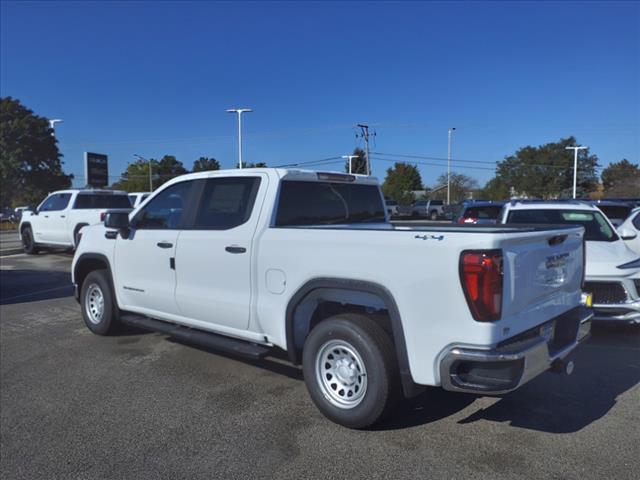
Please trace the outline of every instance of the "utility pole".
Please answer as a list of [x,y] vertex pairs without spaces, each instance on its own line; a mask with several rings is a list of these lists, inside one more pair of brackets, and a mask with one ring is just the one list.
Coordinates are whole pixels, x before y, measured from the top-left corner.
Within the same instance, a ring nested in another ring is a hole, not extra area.
[[352,174],[352,159],[360,157],[357,155],[343,155],[342,158],[348,159],[348,173],[351,174]]
[[565,147],[566,150],[574,150],[574,165],[573,188],[573,199],[577,198],[576,197],[577,175],[577,167],[578,151],[583,149],[587,149],[589,147],[583,146],[575,146],[571,147]]
[[242,125],[241,121],[242,113],[248,112],[252,112],[252,109],[244,108],[236,108],[234,109],[227,109],[226,111],[229,113],[237,113],[238,125],[238,147],[239,159],[238,168],[241,169],[243,168],[242,153]]
[[135,157],[143,161],[147,161],[148,162],[149,170],[149,192],[153,192],[152,177],[152,165],[151,160],[149,160],[137,154],[134,154],[134,158]]
[[63,123],[63,120],[61,119],[50,119],[49,122],[50,128],[53,130],[51,135],[55,137],[55,125],[59,123]]
[[[365,149],[366,171],[366,175],[369,176],[371,175],[370,161],[369,156],[369,139],[370,135],[369,130],[369,126],[365,124],[356,124],[361,129],[361,133],[356,135],[357,138],[360,137],[364,139],[365,143]],[[376,136],[375,132],[370,136]]]
[[454,127],[448,129],[448,148],[447,179],[447,205],[450,205],[450,182],[451,170],[452,144],[452,133],[457,129]]

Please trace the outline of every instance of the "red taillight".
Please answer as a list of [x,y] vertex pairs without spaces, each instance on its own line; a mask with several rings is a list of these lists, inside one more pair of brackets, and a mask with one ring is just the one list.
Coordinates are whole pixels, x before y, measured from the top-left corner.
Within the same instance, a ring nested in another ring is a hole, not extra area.
[[475,321],[495,321],[500,319],[503,293],[503,281],[502,254],[501,250],[484,250],[480,251],[462,251],[460,262],[460,276],[463,289],[468,304]]
[[101,212],[100,217],[100,221],[103,222],[106,216],[106,212]]

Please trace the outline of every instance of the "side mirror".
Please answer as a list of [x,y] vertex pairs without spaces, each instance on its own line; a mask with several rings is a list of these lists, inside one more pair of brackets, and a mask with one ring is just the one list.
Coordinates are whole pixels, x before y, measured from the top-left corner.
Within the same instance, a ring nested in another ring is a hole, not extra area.
[[618,229],[618,234],[620,235],[621,239],[626,241],[635,239],[637,237],[637,233],[634,231],[630,229],[626,228],[621,228],[623,229]]
[[38,210],[36,206],[31,206],[27,209],[34,215],[38,215]]
[[130,225],[129,221],[129,217],[128,213],[124,212],[111,212],[107,211],[105,215],[104,222],[104,227],[121,230],[128,230]]

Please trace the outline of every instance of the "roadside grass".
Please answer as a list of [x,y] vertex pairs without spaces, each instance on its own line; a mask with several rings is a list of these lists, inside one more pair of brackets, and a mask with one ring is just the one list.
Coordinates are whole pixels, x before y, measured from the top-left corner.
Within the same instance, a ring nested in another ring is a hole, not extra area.
[[17,223],[3,222],[1,223],[0,224],[0,231],[12,231],[17,232],[18,225]]

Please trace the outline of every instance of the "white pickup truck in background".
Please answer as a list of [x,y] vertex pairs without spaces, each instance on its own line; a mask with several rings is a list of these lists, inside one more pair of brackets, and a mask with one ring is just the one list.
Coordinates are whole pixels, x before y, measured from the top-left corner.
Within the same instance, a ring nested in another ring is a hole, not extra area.
[[85,227],[73,261],[72,276],[86,325],[97,335],[112,334],[122,323],[166,333],[173,337],[251,358],[262,358],[278,347],[286,351],[293,364],[302,364],[306,384],[314,404],[331,420],[354,429],[370,426],[388,412],[401,391],[409,397],[425,386],[439,386],[452,391],[494,394],[508,392],[550,369],[570,372],[572,364],[566,357],[589,332],[591,312],[580,305],[584,270],[583,227],[445,225],[413,228],[390,225],[380,187],[374,178],[344,174],[280,169],[247,169],[190,174],[172,179],[130,215],[120,212],[108,213],[103,225]]
[[117,210],[127,213],[132,210],[130,201],[127,193],[123,191],[89,189],[63,190],[51,193],[37,208],[30,210],[25,210],[21,217],[19,228],[19,234],[26,254],[35,254],[43,247],[49,246],[75,248],[81,235],[80,231],[84,226],[97,224],[103,221],[107,210]]

